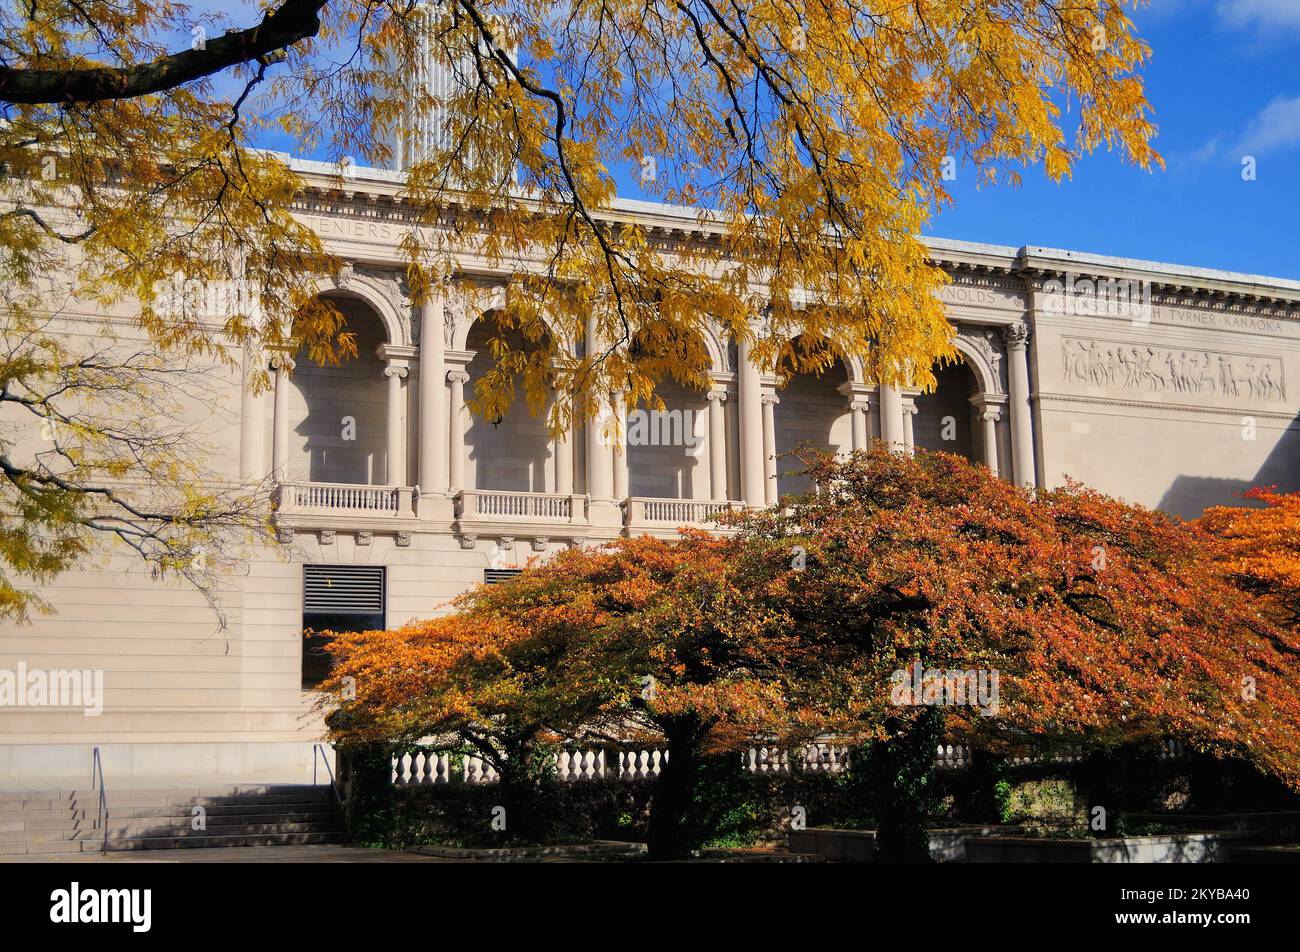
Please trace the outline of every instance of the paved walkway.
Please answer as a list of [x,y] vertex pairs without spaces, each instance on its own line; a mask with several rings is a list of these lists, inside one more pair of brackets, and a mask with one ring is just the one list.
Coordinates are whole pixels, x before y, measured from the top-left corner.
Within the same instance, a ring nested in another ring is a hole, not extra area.
[[330,845],[272,846],[119,851],[102,854],[55,854],[33,857],[0,857],[2,862],[68,863],[447,863],[455,860],[406,852]]

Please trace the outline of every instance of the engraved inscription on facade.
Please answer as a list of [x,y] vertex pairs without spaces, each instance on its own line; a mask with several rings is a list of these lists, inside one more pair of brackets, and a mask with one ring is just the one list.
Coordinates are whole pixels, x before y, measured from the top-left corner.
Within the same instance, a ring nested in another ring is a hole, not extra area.
[[1196,395],[1217,395],[1232,399],[1278,401],[1286,398],[1281,360],[1273,357],[1216,353],[1203,350],[1154,347],[1148,345],[1066,337],[1062,339],[1062,356],[1065,380],[1074,383],[1139,391]]

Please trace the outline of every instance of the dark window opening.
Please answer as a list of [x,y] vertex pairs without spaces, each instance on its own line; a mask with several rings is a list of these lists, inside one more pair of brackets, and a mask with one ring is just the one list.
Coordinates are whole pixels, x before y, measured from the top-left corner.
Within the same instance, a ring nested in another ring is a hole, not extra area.
[[315,689],[328,675],[333,661],[325,647],[329,639],[314,633],[326,631],[343,633],[383,629],[386,625],[386,574],[383,566],[323,565],[304,565],[303,631],[301,681],[303,689]]
[[518,575],[523,569],[514,568],[510,569],[484,569],[484,584],[497,584],[508,580]]

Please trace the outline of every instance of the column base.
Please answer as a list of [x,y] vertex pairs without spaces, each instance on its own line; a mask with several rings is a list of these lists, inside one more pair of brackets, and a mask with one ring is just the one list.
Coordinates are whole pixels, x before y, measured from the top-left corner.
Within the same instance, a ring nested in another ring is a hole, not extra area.
[[588,525],[587,510],[587,499],[586,495],[574,493],[570,495],[570,525]]
[[623,509],[612,500],[599,500],[593,499],[588,502],[588,525],[593,528],[614,529],[621,529],[623,525]]
[[450,522],[454,517],[454,501],[451,497],[437,493],[422,493],[416,504],[416,514],[418,518],[428,520],[442,522]]

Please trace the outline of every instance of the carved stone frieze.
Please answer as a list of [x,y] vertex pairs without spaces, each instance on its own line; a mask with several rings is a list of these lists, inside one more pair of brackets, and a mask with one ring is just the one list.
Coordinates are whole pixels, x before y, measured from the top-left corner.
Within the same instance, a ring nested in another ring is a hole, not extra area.
[[1280,401],[1286,399],[1286,389],[1281,359],[1267,356],[1218,353],[1204,349],[1174,348],[1091,339],[1066,337],[1062,339],[1062,360],[1065,381],[1072,383],[1136,391],[1211,396],[1250,401]]

